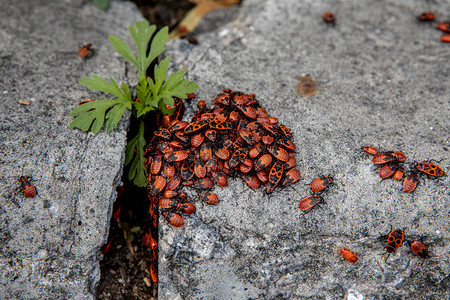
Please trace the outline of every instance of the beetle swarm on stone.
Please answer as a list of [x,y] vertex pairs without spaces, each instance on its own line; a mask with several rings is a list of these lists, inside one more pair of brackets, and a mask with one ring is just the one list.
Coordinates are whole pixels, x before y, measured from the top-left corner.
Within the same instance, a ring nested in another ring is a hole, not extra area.
[[[222,187],[228,186],[228,178],[241,177],[252,189],[257,189],[263,185],[266,193],[271,193],[277,187],[290,185],[300,180],[301,172],[294,168],[296,164],[294,154],[295,146],[289,128],[279,123],[277,118],[271,117],[255,98],[255,94],[246,94],[226,89],[213,100],[214,108],[208,109],[204,100],[198,102],[199,111],[194,115],[189,123],[180,120],[181,100],[175,100],[175,114],[170,118],[164,117],[159,128],[145,150],[145,164],[148,172],[147,181],[147,192],[153,211],[158,207],[160,212],[172,226],[179,227],[183,225],[182,216],[195,210],[195,206],[185,198],[181,199],[178,195],[184,186],[191,186],[200,192],[200,199],[209,204],[219,203],[218,196],[210,191],[216,184]],[[188,206],[189,210],[179,209]],[[154,213],[152,218],[158,217]]]

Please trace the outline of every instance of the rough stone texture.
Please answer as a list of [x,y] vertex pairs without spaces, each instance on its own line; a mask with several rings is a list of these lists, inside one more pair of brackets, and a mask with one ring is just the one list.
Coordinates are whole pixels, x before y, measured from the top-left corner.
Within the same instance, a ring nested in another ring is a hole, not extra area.
[[[185,224],[181,229],[171,228],[162,218],[160,228],[159,299],[242,299],[253,298],[281,299],[316,298],[357,299],[430,298],[449,299],[450,278],[444,279],[450,271],[449,195],[450,189],[448,176],[437,180],[423,180],[413,195],[401,192],[401,183],[390,179],[382,182],[369,158],[361,154],[360,146],[371,145],[387,150],[402,150],[407,156],[407,162],[435,159],[449,173],[449,150],[450,56],[449,45],[440,42],[440,33],[430,24],[418,22],[415,16],[426,10],[436,11],[439,21],[448,18],[449,1],[428,3],[405,1],[324,1],[268,0],[264,1],[246,1],[232,22],[212,32],[198,35],[199,46],[191,46],[182,41],[173,42],[173,50],[167,52],[179,66],[189,68],[188,77],[201,85],[197,97],[209,101],[225,87],[255,94],[264,108],[291,129],[298,148],[296,158],[304,180],[291,188],[277,190],[269,197],[262,190],[252,191],[239,180],[232,180],[227,188],[215,188],[221,201],[216,207],[197,202],[197,214],[185,218]],[[424,260],[412,254],[405,242],[385,263],[381,255],[385,250],[386,236],[391,228],[403,228],[407,238],[421,239],[429,246],[430,257]],[[331,174],[336,182],[324,196],[326,204],[306,215],[298,209],[299,200],[310,193],[307,183],[320,174]],[[318,83],[318,93],[308,98],[296,95],[298,77],[310,74]],[[339,252],[344,240],[351,250],[359,251],[359,262],[352,264],[345,262]],[[321,13],[332,10],[338,19],[335,27],[322,22]]]
[[[0,129],[0,159],[1,169],[0,192],[0,299],[93,299],[95,287],[100,277],[99,264],[99,249],[106,241],[115,189],[121,178],[127,123],[123,120],[117,129],[107,134],[103,131],[97,135],[67,128],[70,122],[69,112],[83,99],[102,99],[101,93],[94,96],[92,92],[77,83],[80,78],[94,74],[108,78],[112,76],[120,82],[126,79],[124,60],[119,58],[109,44],[108,35],[115,34],[124,37],[128,36],[128,26],[142,18],[133,4],[113,1],[109,10],[105,12],[98,9],[90,2],[80,1],[1,1],[0,8]],[[23,174],[32,176],[39,196],[27,199],[20,190],[17,178]],[[77,55],[78,48],[88,42],[92,43],[96,53],[92,58],[84,61]],[[28,106],[19,104],[18,99],[26,99],[32,103]],[[21,208],[12,203],[13,198],[17,201]]]

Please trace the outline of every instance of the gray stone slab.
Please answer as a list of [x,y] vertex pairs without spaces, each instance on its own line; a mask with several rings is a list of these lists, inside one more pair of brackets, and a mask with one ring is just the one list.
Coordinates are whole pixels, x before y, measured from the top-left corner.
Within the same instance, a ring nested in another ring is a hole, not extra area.
[[[298,148],[296,156],[303,180],[292,188],[278,190],[268,197],[262,190],[250,190],[239,180],[231,180],[228,187],[215,189],[221,200],[216,207],[197,202],[197,213],[185,219],[185,224],[181,229],[171,228],[162,218],[160,224],[159,299],[265,299],[337,298],[360,299],[427,298],[446,299],[450,297],[450,279],[443,280],[449,272],[450,235],[448,221],[450,208],[448,176],[437,180],[423,180],[413,195],[401,192],[401,183],[390,179],[382,182],[369,158],[361,154],[360,146],[371,145],[387,150],[401,150],[406,154],[408,162],[436,159],[446,172],[450,172],[449,141],[450,95],[449,75],[450,46],[440,42],[440,33],[430,24],[418,22],[415,16],[426,10],[436,11],[439,21],[448,18],[449,1],[436,1],[428,3],[405,1],[245,1],[233,21],[211,32],[198,35],[199,45],[193,46],[183,41],[175,41],[169,53],[180,66],[189,68],[188,77],[201,85],[197,95],[211,106],[213,97],[225,88],[256,94],[257,99],[269,113],[291,129]],[[326,202],[322,208],[305,215],[298,208],[299,200],[310,193],[307,183],[320,174],[331,174],[336,182],[325,196]],[[413,255],[405,243],[385,262],[381,255],[385,250],[386,237],[391,227],[403,229],[408,238],[422,239],[429,247],[430,257],[425,260]],[[299,76],[310,74],[318,83],[318,92],[310,97],[299,96],[296,92]],[[339,252],[344,240],[351,250],[359,251],[359,262],[352,264],[345,262]],[[320,16],[326,11],[333,11],[338,19],[335,26],[326,25]]]
[[[128,37],[128,26],[142,18],[133,3],[113,1],[109,10],[105,12],[98,9],[89,1],[0,1],[0,153],[1,174],[0,187],[0,299],[93,299],[96,285],[100,277],[99,262],[99,249],[106,241],[116,185],[120,182],[128,121],[122,121],[117,129],[109,133],[101,132],[97,135],[67,128],[72,119],[68,114],[84,99],[102,99],[102,94],[94,94],[77,83],[80,78],[94,74],[107,78],[111,76],[120,81],[126,81],[126,65],[109,44],[108,35],[113,34]],[[20,190],[17,178],[23,174],[32,176],[39,196],[27,199]],[[93,44],[95,55],[84,61],[77,54],[78,47],[89,42]],[[30,106],[18,104],[19,98],[30,101]],[[21,208],[12,203],[13,198]]]

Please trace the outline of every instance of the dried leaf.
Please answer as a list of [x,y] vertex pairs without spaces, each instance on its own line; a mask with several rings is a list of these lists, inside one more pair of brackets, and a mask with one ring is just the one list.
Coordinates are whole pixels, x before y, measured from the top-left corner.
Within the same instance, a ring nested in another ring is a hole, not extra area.
[[199,0],[197,1],[191,1],[193,2],[197,2],[196,6],[190,10],[180,22],[178,26],[169,34],[169,39],[179,38],[184,36],[191,32],[196,28],[203,17],[208,13],[214,10],[224,8],[233,5],[239,4],[241,0]]

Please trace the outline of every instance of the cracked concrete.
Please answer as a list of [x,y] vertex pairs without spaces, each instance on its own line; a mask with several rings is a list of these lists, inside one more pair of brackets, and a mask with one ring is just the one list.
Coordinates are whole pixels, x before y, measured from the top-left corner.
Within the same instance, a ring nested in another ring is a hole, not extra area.
[[[371,145],[387,150],[396,149],[406,153],[408,161],[434,159],[449,173],[449,48],[438,40],[440,35],[430,24],[418,23],[414,16],[426,10],[433,10],[441,20],[449,6],[449,1],[437,1],[425,5],[421,2],[397,1],[374,2],[267,0],[245,2],[235,13],[233,21],[211,32],[198,33],[198,47],[177,40],[167,54],[172,56],[175,68],[189,68],[189,78],[200,85],[198,97],[209,101],[224,88],[254,93],[265,109],[292,130],[298,149],[296,157],[304,180],[291,189],[278,190],[270,196],[245,188],[240,180],[232,180],[226,189],[214,189],[221,201],[216,207],[198,203],[197,213],[187,219],[181,229],[170,228],[162,219],[160,231],[159,295],[160,299],[195,298],[229,299],[258,298],[278,299],[363,297],[370,298],[446,298],[450,297],[449,266],[449,178],[423,181],[413,195],[402,193],[400,183],[388,180],[381,183],[369,159],[360,153],[360,146]],[[80,100],[92,97],[93,93],[78,84],[79,78],[93,74],[127,82],[126,66],[110,46],[107,39],[110,32],[126,38],[128,26],[142,17],[130,3],[113,1],[109,12],[98,11],[90,2],[79,1],[45,1],[22,2],[4,1],[0,4],[0,93],[0,161],[2,168],[0,185],[0,294],[7,299],[93,299],[95,286],[99,278],[98,249],[106,240],[112,202],[120,175],[127,123],[122,121],[117,130],[96,135],[68,129],[70,112]],[[380,258],[385,246],[385,237],[391,226],[402,228],[408,238],[423,238],[431,256],[424,262],[403,246],[385,262]],[[307,184],[319,174],[331,174],[335,179],[322,208],[304,215],[298,208],[299,198],[309,194]],[[318,83],[318,92],[307,99],[296,94],[298,77],[310,74]],[[24,198],[16,179],[23,174],[33,176],[40,197]],[[359,261],[350,265],[338,254],[344,240],[351,251],[358,251]],[[92,42],[97,54],[84,62],[75,53],[86,42]],[[325,11],[334,11],[337,17],[336,27],[323,24],[320,15]],[[30,100],[31,106],[18,104],[19,99]],[[196,102],[186,109],[191,115]]]
[[[142,18],[133,4],[113,1],[109,10],[104,12],[96,8],[91,2],[79,1],[34,1],[30,2],[2,1],[0,5],[0,100],[0,161],[2,173],[0,183],[0,299],[93,299],[100,276],[99,263],[100,256],[99,249],[106,241],[113,201],[116,197],[115,186],[119,184],[122,172],[123,152],[126,142],[127,120],[120,122],[119,127],[108,134],[102,131],[97,135],[67,128],[72,119],[68,114],[82,99],[101,99],[101,93],[95,94],[77,83],[80,78],[94,74],[107,78],[112,76],[119,81],[126,81],[124,62],[109,44],[108,35],[115,34],[124,38],[128,36],[128,27]],[[33,198],[26,198],[20,189],[17,179],[21,175],[32,176],[39,195]],[[92,43],[96,54],[85,61],[76,55],[78,48],[88,42]],[[30,102],[30,106],[19,104],[20,98]]]
[[[212,99],[224,88],[256,94],[256,98],[269,113],[291,129],[297,148],[298,169],[302,172],[302,181],[290,188],[278,190],[268,197],[262,190],[255,191],[243,186],[242,180],[230,180],[228,188],[214,188],[220,199],[219,205],[212,206],[196,201],[196,214],[186,218],[182,229],[172,228],[161,218],[160,223],[159,299],[292,299],[315,298],[321,299],[364,298],[434,298],[445,299],[450,297],[449,263],[450,239],[448,222],[450,184],[448,176],[434,181],[422,177],[420,185],[412,195],[401,192],[401,183],[390,179],[382,182],[369,157],[361,153],[360,147],[371,145],[383,150],[401,150],[407,155],[406,169],[412,161],[436,159],[446,172],[450,172],[449,142],[450,92],[448,63],[450,56],[449,45],[440,42],[440,33],[431,24],[418,22],[415,16],[426,10],[435,11],[439,21],[445,20],[449,5],[448,0],[429,3],[402,1],[268,1],[245,1],[229,23],[211,32],[202,32],[196,35],[200,45],[191,45],[184,41],[174,41],[168,53],[179,68],[188,68],[188,77],[199,84],[198,99],[205,99],[208,106],[212,106]],[[425,260],[412,254],[406,243],[385,261],[382,257],[390,227],[403,229],[407,239],[423,239],[431,256]],[[310,194],[308,183],[321,174],[334,176],[335,182],[324,196],[326,203],[306,215],[298,209],[299,199]],[[308,74],[316,81],[318,92],[310,97],[299,96],[296,91],[299,77]],[[359,261],[354,264],[347,263],[339,253],[343,241],[351,251],[358,251]],[[338,19],[335,26],[326,25],[320,16],[326,11],[333,11]],[[193,101],[185,119],[189,120],[196,108]],[[223,15],[217,12],[211,22]],[[197,199],[193,191],[190,199]]]

